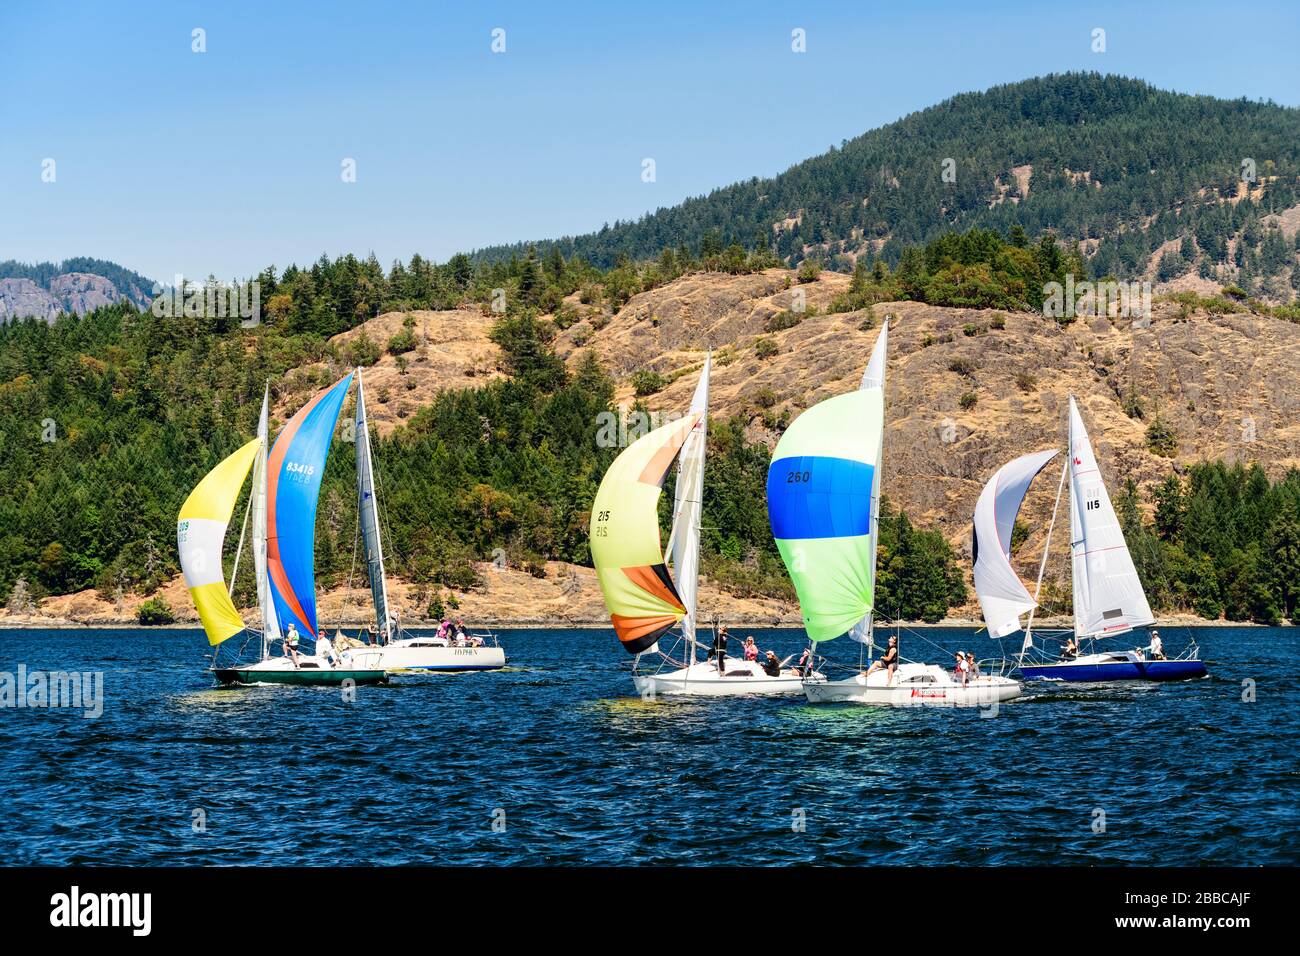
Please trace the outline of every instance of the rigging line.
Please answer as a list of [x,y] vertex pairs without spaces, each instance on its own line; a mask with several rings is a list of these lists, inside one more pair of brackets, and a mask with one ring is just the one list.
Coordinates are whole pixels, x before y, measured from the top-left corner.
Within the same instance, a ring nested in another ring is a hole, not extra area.
[[250,492],[246,506],[245,512],[241,528],[241,533],[232,571],[230,584],[228,590],[228,596],[233,598],[233,593],[235,586],[240,558],[244,542],[253,497],[253,493]]
[[354,544],[351,568],[349,574],[347,591],[350,597],[353,590],[353,583],[357,560],[360,525],[360,508],[358,508],[357,517],[354,534]]

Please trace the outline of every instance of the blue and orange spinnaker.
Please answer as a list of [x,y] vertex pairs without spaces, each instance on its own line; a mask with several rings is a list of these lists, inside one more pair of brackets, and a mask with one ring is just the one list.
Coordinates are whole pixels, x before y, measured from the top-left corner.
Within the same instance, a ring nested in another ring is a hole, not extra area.
[[278,619],[284,627],[293,622],[300,632],[315,637],[317,627],[314,570],[314,541],[318,497],[333,434],[352,376],[351,372],[334,386],[318,394],[286,423],[275,442],[268,460],[267,516],[268,534],[268,571]]

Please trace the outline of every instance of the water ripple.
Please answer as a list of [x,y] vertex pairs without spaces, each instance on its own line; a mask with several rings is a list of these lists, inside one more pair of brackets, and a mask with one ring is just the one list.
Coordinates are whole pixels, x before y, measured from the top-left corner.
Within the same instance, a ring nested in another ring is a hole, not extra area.
[[[361,688],[355,703],[326,688],[213,688],[199,665],[203,637],[194,632],[0,632],[0,669],[104,671],[106,701],[102,717],[88,721],[77,711],[0,709],[0,796],[6,809],[0,859],[16,864],[459,864],[482,865],[629,864],[856,865],[877,864],[1294,865],[1300,861],[1296,702],[1281,679],[1295,667],[1295,630],[1227,627],[1198,633],[1213,677],[1178,685],[1039,686],[989,720],[978,712],[811,707],[800,699],[640,700],[612,635],[595,629],[505,633],[512,667],[489,675],[402,675],[389,687]],[[799,646],[794,632],[753,632],[783,656]],[[978,641],[969,631],[932,632],[931,638],[953,648]],[[1244,679],[1254,680],[1255,701],[1243,702]]]

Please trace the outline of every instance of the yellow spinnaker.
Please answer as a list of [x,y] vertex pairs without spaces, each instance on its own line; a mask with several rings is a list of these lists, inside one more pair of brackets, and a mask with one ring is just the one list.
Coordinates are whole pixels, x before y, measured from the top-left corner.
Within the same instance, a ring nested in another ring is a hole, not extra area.
[[652,646],[660,636],[681,620],[685,610],[663,561],[657,512],[657,504],[665,476],[700,416],[698,412],[659,428],[637,440],[617,457],[604,477],[593,504],[590,528],[591,553],[598,579],[616,633],[625,648],[634,655]]
[[222,548],[226,530],[242,485],[253,464],[259,448],[259,439],[253,439],[222,461],[199,482],[181,507],[178,517],[177,541],[184,578],[211,645],[216,645],[240,632],[245,626],[227,591],[222,564]]

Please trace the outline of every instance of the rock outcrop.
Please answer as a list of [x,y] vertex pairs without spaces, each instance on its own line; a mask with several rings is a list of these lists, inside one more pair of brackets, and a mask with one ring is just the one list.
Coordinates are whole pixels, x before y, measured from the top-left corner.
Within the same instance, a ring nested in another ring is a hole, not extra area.
[[125,297],[109,279],[88,273],[66,273],[53,277],[48,289],[27,278],[0,278],[0,321],[16,318],[33,317],[51,321],[60,313],[83,315],[97,308],[120,301]]

